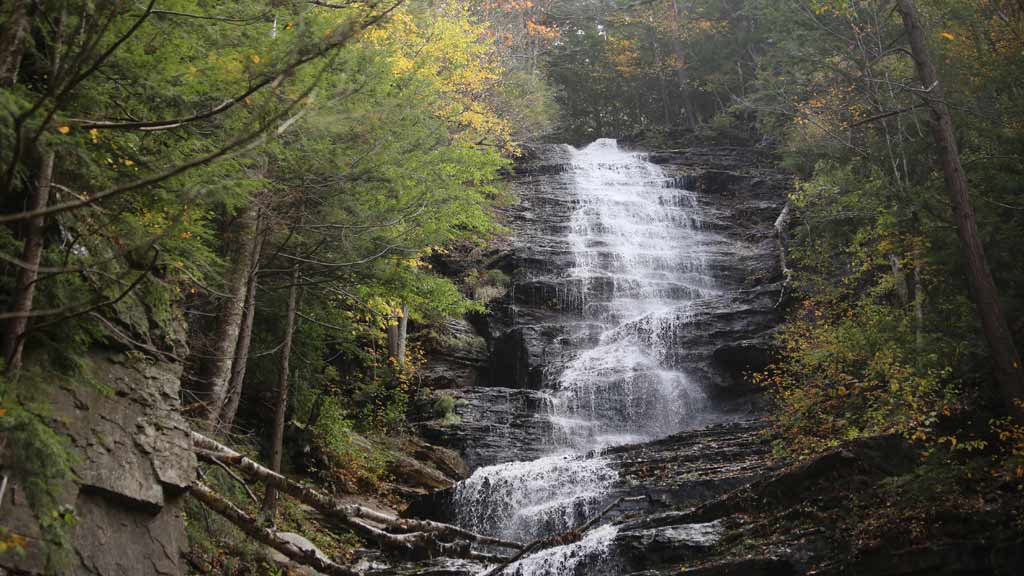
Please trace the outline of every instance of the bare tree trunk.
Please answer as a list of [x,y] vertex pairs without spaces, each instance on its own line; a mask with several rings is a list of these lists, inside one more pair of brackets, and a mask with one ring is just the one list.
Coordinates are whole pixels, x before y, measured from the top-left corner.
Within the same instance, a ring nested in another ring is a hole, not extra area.
[[406,361],[406,346],[408,319],[408,309],[407,305],[403,304],[399,312],[398,318],[393,318],[394,322],[388,326],[387,331],[389,357],[393,359],[400,368],[404,369]]
[[407,338],[408,316],[408,306],[403,304],[401,308],[401,317],[399,318],[398,329],[398,338],[397,355],[396,359],[400,367],[404,370],[406,363],[406,350]]
[[[271,470],[280,473],[282,461],[284,428],[288,402],[290,358],[297,312],[299,269],[296,265],[292,272],[288,300],[285,333],[281,354],[278,390],[271,447]],[[268,484],[261,514],[266,518],[272,518],[275,514],[277,494],[276,489]]]
[[889,254],[889,260],[893,276],[894,288],[898,303],[904,309],[909,303],[909,293],[906,275],[903,270],[898,257],[894,254]]
[[30,27],[29,9],[32,2],[28,0],[14,0],[9,14],[3,14],[7,19],[0,34],[0,87],[10,87],[16,84],[19,71]]
[[[25,232],[23,249],[21,255],[22,265],[19,269],[15,285],[13,301],[11,312],[17,315],[9,320],[3,332],[2,350],[7,372],[18,370],[21,366],[24,337],[33,305],[35,287],[44,247],[45,216],[38,216],[29,220]],[[29,211],[36,211],[46,207],[49,201],[55,158],[55,151],[46,151],[34,189],[29,198]]]
[[201,361],[197,376],[196,394],[203,404],[202,413],[209,429],[216,428],[217,420],[223,408],[245,307],[247,280],[251,270],[252,245],[256,240],[255,229],[256,203],[251,201],[240,215],[236,241],[229,255],[229,269],[224,282],[226,295],[220,309],[213,335],[213,342],[207,357]]
[[250,272],[248,277],[243,315],[227,388],[227,398],[220,415],[219,424],[222,430],[230,430],[236,415],[243,389],[248,360],[255,314],[255,308],[257,289],[257,276],[263,241],[259,236],[260,232],[258,224],[256,231],[257,239],[253,243]]
[[996,378],[1008,411],[1019,423],[1024,421],[1024,374],[1011,332],[1001,311],[995,284],[990,271],[982,244],[978,236],[975,214],[969,198],[969,188],[962,166],[952,124],[952,119],[928,49],[925,33],[918,18],[914,0],[896,0],[908,35],[918,74],[927,93],[924,94],[932,113],[933,136],[939,152],[947,189],[954,212],[955,220],[968,269],[970,284],[980,320],[993,357]]

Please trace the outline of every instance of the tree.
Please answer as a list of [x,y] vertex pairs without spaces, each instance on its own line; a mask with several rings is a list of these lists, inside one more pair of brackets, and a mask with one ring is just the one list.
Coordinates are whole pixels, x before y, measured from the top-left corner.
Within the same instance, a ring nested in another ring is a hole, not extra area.
[[227,274],[223,285],[229,292],[223,295],[213,334],[212,346],[202,362],[195,378],[198,383],[196,391],[202,407],[199,413],[210,429],[215,429],[228,397],[233,366],[235,362],[237,345],[241,342],[243,320],[247,309],[247,293],[252,275],[253,261],[259,242],[256,223],[258,209],[255,201],[251,201],[240,212],[230,248]]
[[995,366],[995,375],[1008,411],[1019,422],[1024,423],[1024,371],[1010,330],[1001,310],[997,291],[979,235],[974,210],[970,200],[968,182],[962,165],[944,89],[933,64],[923,28],[918,17],[914,0],[896,0],[903,20],[922,87],[921,91],[932,114],[932,129],[949,196],[969,275],[974,300]]
[[256,232],[257,238],[253,245],[250,270],[246,283],[246,292],[243,316],[231,368],[230,378],[227,388],[227,397],[219,418],[219,425],[222,430],[230,430],[236,416],[243,391],[252,339],[252,334],[256,313],[256,305],[258,286],[258,278],[260,259],[265,238],[261,229],[261,218],[258,218]]
[[[282,463],[284,435],[289,396],[289,380],[291,365],[291,355],[294,337],[298,305],[299,283],[299,266],[295,265],[291,273],[291,281],[288,290],[288,295],[284,337],[281,352],[275,408],[270,449],[271,471],[280,472]],[[273,485],[268,485],[263,503],[262,514],[266,517],[273,518],[276,511],[277,492]]]

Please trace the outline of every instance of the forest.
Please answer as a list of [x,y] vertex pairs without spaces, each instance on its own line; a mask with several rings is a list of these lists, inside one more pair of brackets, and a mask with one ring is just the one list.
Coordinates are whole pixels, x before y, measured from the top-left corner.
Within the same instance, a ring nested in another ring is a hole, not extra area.
[[[604,137],[637,151],[753,150],[789,184],[773,229],[781,248],[770,359],[744,369],[741,379],[765,407],[758,432],[776,469],[816,461],[876,438],[897,438],[911,455],[909,468],[812,521],[863,545],[883,545],[892,530],[921,545],[972,538],[993,548],[985,569],[864,574],[1006,573],[1024,566],[1024,381],[1018,345],[1024,334],[1024,127],[1024,2],[998,0],[1,0],[0,16],[0,574],[288,574],[288,562],[331,574],[376,573],[365,548],[408,562],[441,557],[483,562],[492,574],[574,574],[570,571],[500,572],[518,557],[584,538],[592,523],[533,544],[447,519],[400,514],[409,504],[470,474],[453,449],[437,456],[423,425],[457,427],[470,417],[456,386],[441,390],[430,368],[442,349],[495,356],[502,341],[452,332],[453,321],[478,327],[518,299],[517,272],[503,265],[522,213],[516,182],[544,144],[582,146]],[[117,536],[93,536],[122,521],[106,505],[182,526],[166,565],[117,567]],[[289,538],[297,533],[318,547],[315,554]],[[691,560],[673,561],[669,574],[687,570]]]

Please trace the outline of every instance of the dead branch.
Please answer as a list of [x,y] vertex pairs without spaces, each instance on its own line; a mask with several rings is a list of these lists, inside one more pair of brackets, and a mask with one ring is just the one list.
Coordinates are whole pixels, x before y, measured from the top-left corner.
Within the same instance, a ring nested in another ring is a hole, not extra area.
[[[230,449],[222,444],[199,433],[192,432],[192,439],[195,446],[205,451],[202,456],[214,457],[226,465],[233,466],[249,476],[260,480],[312,507],[329,517],[336,519],[362,536],[387,548],[402,551],[424,550],[435,555],[478,559],[482,556],[470,549],[469,543],[518,550],[525,548],[521,543],[485,536],[453,525],[427,520],[401,518],[356,504],[344,504],[314,489],[291,480]],[[375,527],[370,523],[403,532],[395,534]],[[455,542],[445,542],[439,539],[447,539]]]
[[190,487],[192,497],[230,522],[247,535],[272,548],[294,561],[331,576],[357,576],[359,572],[317,556],[313,550],[301,548],[282,538],[274,531],[260,526],[256,520],[210,489],[201,482],[197,481]]
[[927,105],[922,103],[916,105],[902,108],[890,111],[864,119],[851,124],[847,127],[852,128],[901,114],[915,110],[926,106]]
[[216,465],[226,473],[230,477],[243,487],[248,496],[253,503],[259,505],[259,500],[245,481],[233,471],[225,464],[216,458],[216,455],[200,450],[195,450],[197,456],[204,461]]

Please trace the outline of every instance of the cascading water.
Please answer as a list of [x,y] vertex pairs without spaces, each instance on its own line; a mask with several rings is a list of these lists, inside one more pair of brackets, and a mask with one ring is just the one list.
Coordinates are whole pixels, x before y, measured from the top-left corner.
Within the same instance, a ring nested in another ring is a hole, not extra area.
[[[586,452],[615,445],[658,438],[697,423],[705,405],[704,391],[668,360],[677,334],[687,326],[691,302],[716,294],[714,279],[707,272],[705,245],[696,193],[676,187],[660,168],[638,154],[622,151],[614,140],[602,139],[572,154],[570,178],[576,205],[566,239],[575,263],[558,278],[563,306],[579,327],[575,355],[555,378],[547,410],[556,432],[543,440],[552,455],[536,460],[481,468],[455,489],[455,516],[464,526],[492,535],[527,541],[576,526],[602,507],[618,475],[599,458],[585,456]],[[615,532],[607,527],[565,550],[553,549],[508,569],[507,574],[572,574],[582,556],[600,554]]]

